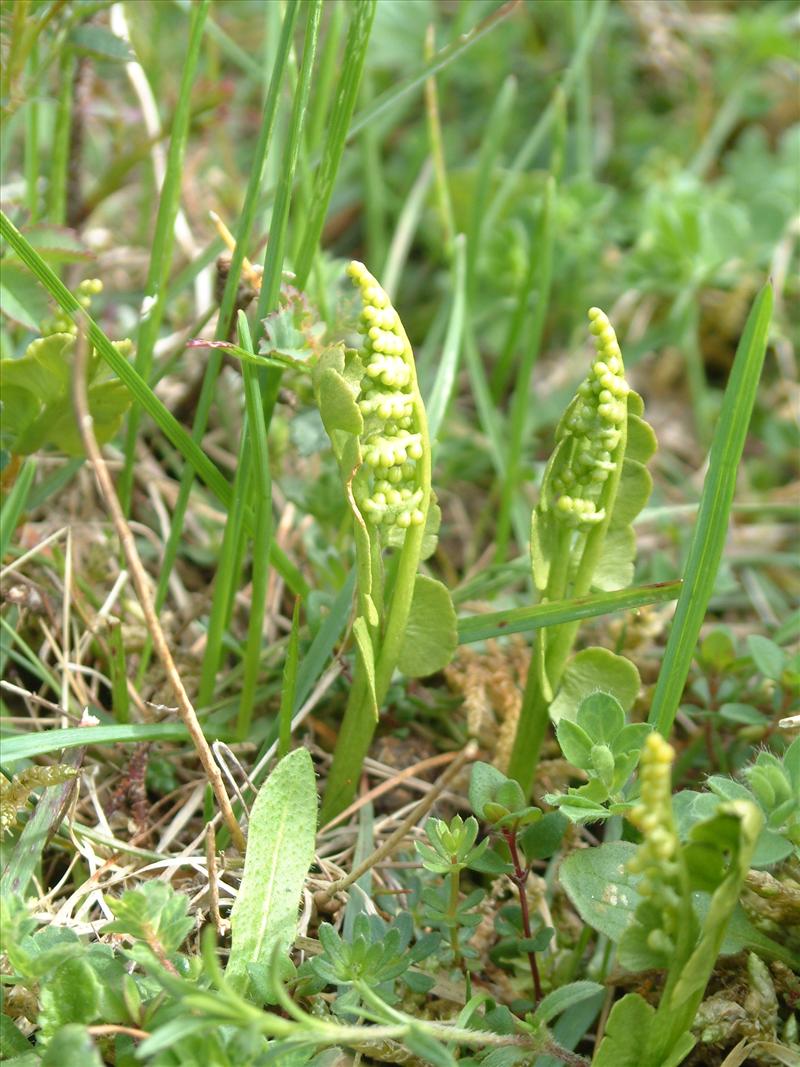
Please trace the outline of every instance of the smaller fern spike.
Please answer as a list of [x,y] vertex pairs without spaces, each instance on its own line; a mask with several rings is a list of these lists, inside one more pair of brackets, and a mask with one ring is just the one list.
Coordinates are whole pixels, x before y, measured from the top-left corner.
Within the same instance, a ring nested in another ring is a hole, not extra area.
[[660,734],[653,732],[647,738],[643,747],[640,765],[641,801],[630,813],[630,820],[644,836],[637,853],[628,865],[629,871],[644,875],[637,887],[639,894],[650,900],[660,914],[662,923],[649,931],[648,943],[652,949],[668,954],[673,952],[681,918],[681,871],[678,859],[679,842],[674,823],[671,796],[671,774],[675,751]]
[[18,811],[24,809],[33,790],[63,783],[78,776],[77,769],[61,764],[50,766],[35,765],[27,768],[9,780],[4,775],[0,775],[0,838],[14,828],[18,820]]
[[630,390],[625,378],[621,351],[613,328],[604,312],[594,306],[589,310],[590,330],[594,336],[597,354],[561,429],[563,435],[569,433],[574,439],[574,447],[570,463],[554,478],[553,489],[557,495],[554,509],[557,516],[573,527],[599,524],[606,518],[606,509],[599,504],[603,486],[617,467],[618,460],[615,456],[627,415],[627,397]]
[[359,289],[362,301],[361,324],[365,333],[360,355],[365,372],[361,382],[359,405],[364,421],[361,446],[366,468],[356,488],[356,499],[367,521],[376,526],[397,526],[402,529],[424,525],[430,494],[430,453],[425,415],[418,389],[412,349],[399,317],[382,287],[362,263],[354,260],[346,270]]
[[[65,333],[77,338],[78,327],[69,314],[60,308],[52,318],[41,322],[41,332],[43,336],[47,336],[58,333]],[[103,291],[103,284],[101,280],[96,278],[82,280],[75,291],[75,295],[81,307],[88,311],[92,303],[92,298]]]

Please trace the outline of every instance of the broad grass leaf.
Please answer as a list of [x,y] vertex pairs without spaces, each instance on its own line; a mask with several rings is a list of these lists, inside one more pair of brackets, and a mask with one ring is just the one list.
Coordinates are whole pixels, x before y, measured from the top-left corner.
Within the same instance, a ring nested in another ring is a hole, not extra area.
[[560,687],[550,707],[550,719],[557,724],[564,717],[576,722],[578,710],[585,699],[597,692],[607,693],[614,697],[625,711],[631,707],[640,687],[639,672],[632,662],[603,648],[594,647],[578,652],[569,662],[563,674]]
[[314,770],[310,755],[305,748],[297,748],[279,762],[259,792],[251,812],[243,878],[231,915],[232,935],[231,949],[226,975],[235,989],[244,994],[249,984],[247,965],[251,963],[269,965],[273,952],[288,953],[296,934],[299,902],[309,867],[313,859],[317,816],[317,797]]
[[440,670],[450,662],[457,646],[457,621],[449,591],[441,582],[423,575],[417,575],[411,607],[398,662],[398,669],[408,677],[422,677]]

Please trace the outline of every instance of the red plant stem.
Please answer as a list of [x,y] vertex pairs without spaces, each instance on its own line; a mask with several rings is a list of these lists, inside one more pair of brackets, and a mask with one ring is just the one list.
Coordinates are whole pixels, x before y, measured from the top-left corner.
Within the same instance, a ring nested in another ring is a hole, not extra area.
[[[529,909],[526,890],[526,885],[529,871],[520,862],[515,829],[503,829],[502,833],[508,845],[514,870],[509,876],[516,886],[519,894],[524,937],[529,940],[532,938]],[[527,951],[534,990],[534,1003],[538,1004],[542,997],[542,991],[537,961],[534,951]]]

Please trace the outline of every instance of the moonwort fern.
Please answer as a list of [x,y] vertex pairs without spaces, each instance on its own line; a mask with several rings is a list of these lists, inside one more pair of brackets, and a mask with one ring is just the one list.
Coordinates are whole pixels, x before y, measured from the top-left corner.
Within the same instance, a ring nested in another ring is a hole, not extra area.
[[[646,502],[653,484],[644,465],[656,449],[655,435],[643,418],[643,400],[627,384],[621,350],[613,327],[599,307],[589,310],[590,330],[595,339],[596,353],[587,376],[563,415],[556,432],[556,446],[545,470],[539,502],[532,516],[531,545],[533,580],[543,602],[587,595],[594,588],[604,590],[622,589],[632,581],[636,539],[630,523]],[[532,785],[541,744],[550,716],[575,715],[583,697],[596,689],[607,690],[627,709],[639,685],[634,666],[605,650],[583,650],[571,665],[568,661],[578,626],[576,622],[537,632],[509,772],[529,792]]]
[[[334,756],[321,814],[323,822],[342,810],[353,797],[360,770],[378,719],[378,712],[396,667],[409,676],[428,674],[446,665],[456,645],[456,620],[448,592],[440,582],[417,573],[420,563],[435,547],[439,516],[431,488],[431,452],[425,410],[419,390],[411,346],[399,317],[382,287],[362,263],[352,262],[347,271],[359,290],[362,303],[359,326],[363,341],[358,351],[338,345],[324,351],[313,372],[314,386],[320,413],[334,450],[354,522],[359,607],[353,628],[357,652],[356,671]],[[387,588],[384,555],[388,551],[399,552],[391,588]]]

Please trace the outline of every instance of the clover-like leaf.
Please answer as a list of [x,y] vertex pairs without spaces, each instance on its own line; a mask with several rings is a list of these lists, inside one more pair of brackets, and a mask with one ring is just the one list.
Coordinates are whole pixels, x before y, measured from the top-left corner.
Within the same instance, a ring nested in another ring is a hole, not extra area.
[[625,711],[630,708],[638,692],[640,683],[638,671],[632,662],[603,648],[592,647],[576,654],[567,665],[561,680],[561,685],[550,708],[550,718],[557,723],[563,717],[576,721],[579,709],[585,698],[599,692],[612,695]]
[[583,699],[577,713],[577,723],[594,743],[612,743],[626,725],[624,712],[618,700],[608,692],[596,692]]

